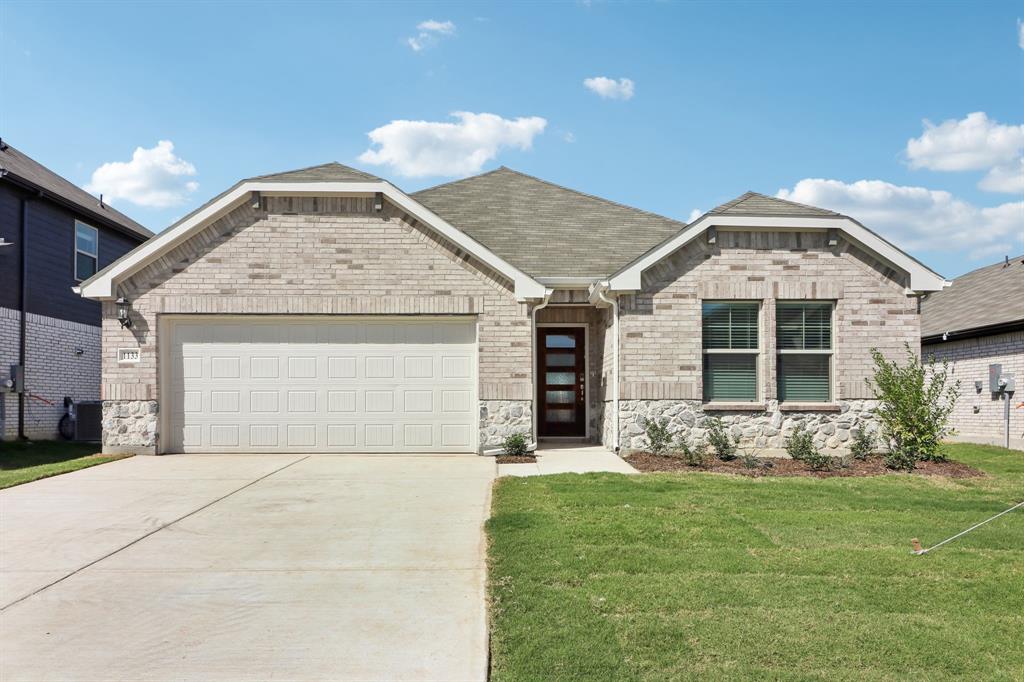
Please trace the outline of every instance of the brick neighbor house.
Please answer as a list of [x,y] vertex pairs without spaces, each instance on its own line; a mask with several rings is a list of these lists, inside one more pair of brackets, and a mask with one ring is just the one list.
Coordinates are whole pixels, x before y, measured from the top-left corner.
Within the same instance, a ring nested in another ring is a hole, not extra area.
[[[960,381],[960,396],[951,418],[958,440],[1002,445],[1004,441],[1005,400],[1010,402],[1010,446],[1024,451],[1024,409],[1018,407],[1024,400],[1020,387],[1024,379],[1024,255],[975,270],[955,279],[949,288],[929,294],[922,300],[921,311],[922,356],[948,362],[952,376]],[[1015,374],[1017,390],[1009,395],[990,391],[989,371],[992,364],[1000,365],[1002,371]]]
[[153,234],[141,225],[0,140],[0,382],[9,379],[12,366],[24,367],[23,392],[0,391],[0,440],[16,438],[55,438],[60,418],[64,414],[63,399],[96,400],[100,398],[100,304],[77,296],[71,288],[148,239]]
[[335,163],[242,181],[80,286],[81,295],[103,302],[104,451],[147,453],[200,452],[476,452],[496,448],[510,432],[543,439],[580,438],[620,451],[643,447],[642,418],[663,415],[675,430],[700,437],[710,415],[721,416],[744,444],[770,453],[797,424],[809,428],[822,448],[840,453],[857,428],[873,428],[872,405],[863,379],[871,373],[870,347],[895,355],[919,340],[918,295],[943,288],[945,280],[856,221],[833,212],[748,192],[687,224],[555,185],[505,168],[410,194],[379,178]]

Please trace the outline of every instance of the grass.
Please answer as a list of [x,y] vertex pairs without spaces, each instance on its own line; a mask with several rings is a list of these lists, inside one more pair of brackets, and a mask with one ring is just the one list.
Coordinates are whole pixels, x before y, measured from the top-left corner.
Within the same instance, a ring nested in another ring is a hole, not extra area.
[[910,539],[918,536],[926,548],[1024,499],[1024,453],[987,446],[949,445],[949,456],[986,471],[989,477],[959,480],[902,475],[867,478],[750,478],[704,473],[625,475],[597,474],[502,479],[496,486],[489,534],[493,680],[654,680],[707,678],[794,680],[853,679],[1024,679],[1024,512],[1012,512],[927,556],[910,555]]
[[0,489],[6,488],[36,480],[77,470],[123,458],[122,455],[103,456],[94,454],[99,450],[97,444],[57,441],[2,441],[0,445]]

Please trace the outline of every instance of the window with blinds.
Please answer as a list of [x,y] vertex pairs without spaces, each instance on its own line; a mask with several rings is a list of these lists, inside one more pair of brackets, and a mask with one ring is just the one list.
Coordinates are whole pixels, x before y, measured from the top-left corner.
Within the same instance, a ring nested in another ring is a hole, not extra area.
[[705,401],[753,402],[757,400],[757,375],[759,348],[758,331],[759,304],[755,302],[702,302],[702,341],[704,358],[703,369],[703,392]]
[[778,399],[784,402],[827,402],[831,401],[833,343],[832,322],[833,302],[778,302],[776,306],[776,320]]

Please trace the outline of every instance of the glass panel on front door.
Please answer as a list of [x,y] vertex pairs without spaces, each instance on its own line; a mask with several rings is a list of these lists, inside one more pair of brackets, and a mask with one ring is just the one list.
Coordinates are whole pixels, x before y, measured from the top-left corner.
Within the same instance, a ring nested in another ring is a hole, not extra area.
[[585,330],[581,328],[539,328],[537,341],[538,365],[541,369],[538,378],[538,429],[540,437],[586,437],[585,348]]

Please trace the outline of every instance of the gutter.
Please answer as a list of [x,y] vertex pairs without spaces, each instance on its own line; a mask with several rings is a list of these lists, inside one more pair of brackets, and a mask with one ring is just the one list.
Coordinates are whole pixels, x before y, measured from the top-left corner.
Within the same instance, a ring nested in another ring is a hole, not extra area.
[[1024,319],[998,323],[992,325],[970,328],[922,336],[921,345],[930,345],[967,338],[988,336],[1005,333],[1024,330]]
[[608,298],[606,294],[609,288],[609,281],[596,283],[591,290],[591,299],[595,296],[603,302],[611,306],[613,311],[613,336],[614,340],[613,353],[613,419],[613,451],[618,453],[620,449],[619,426],[619,323],[619,308],[617,298]]

